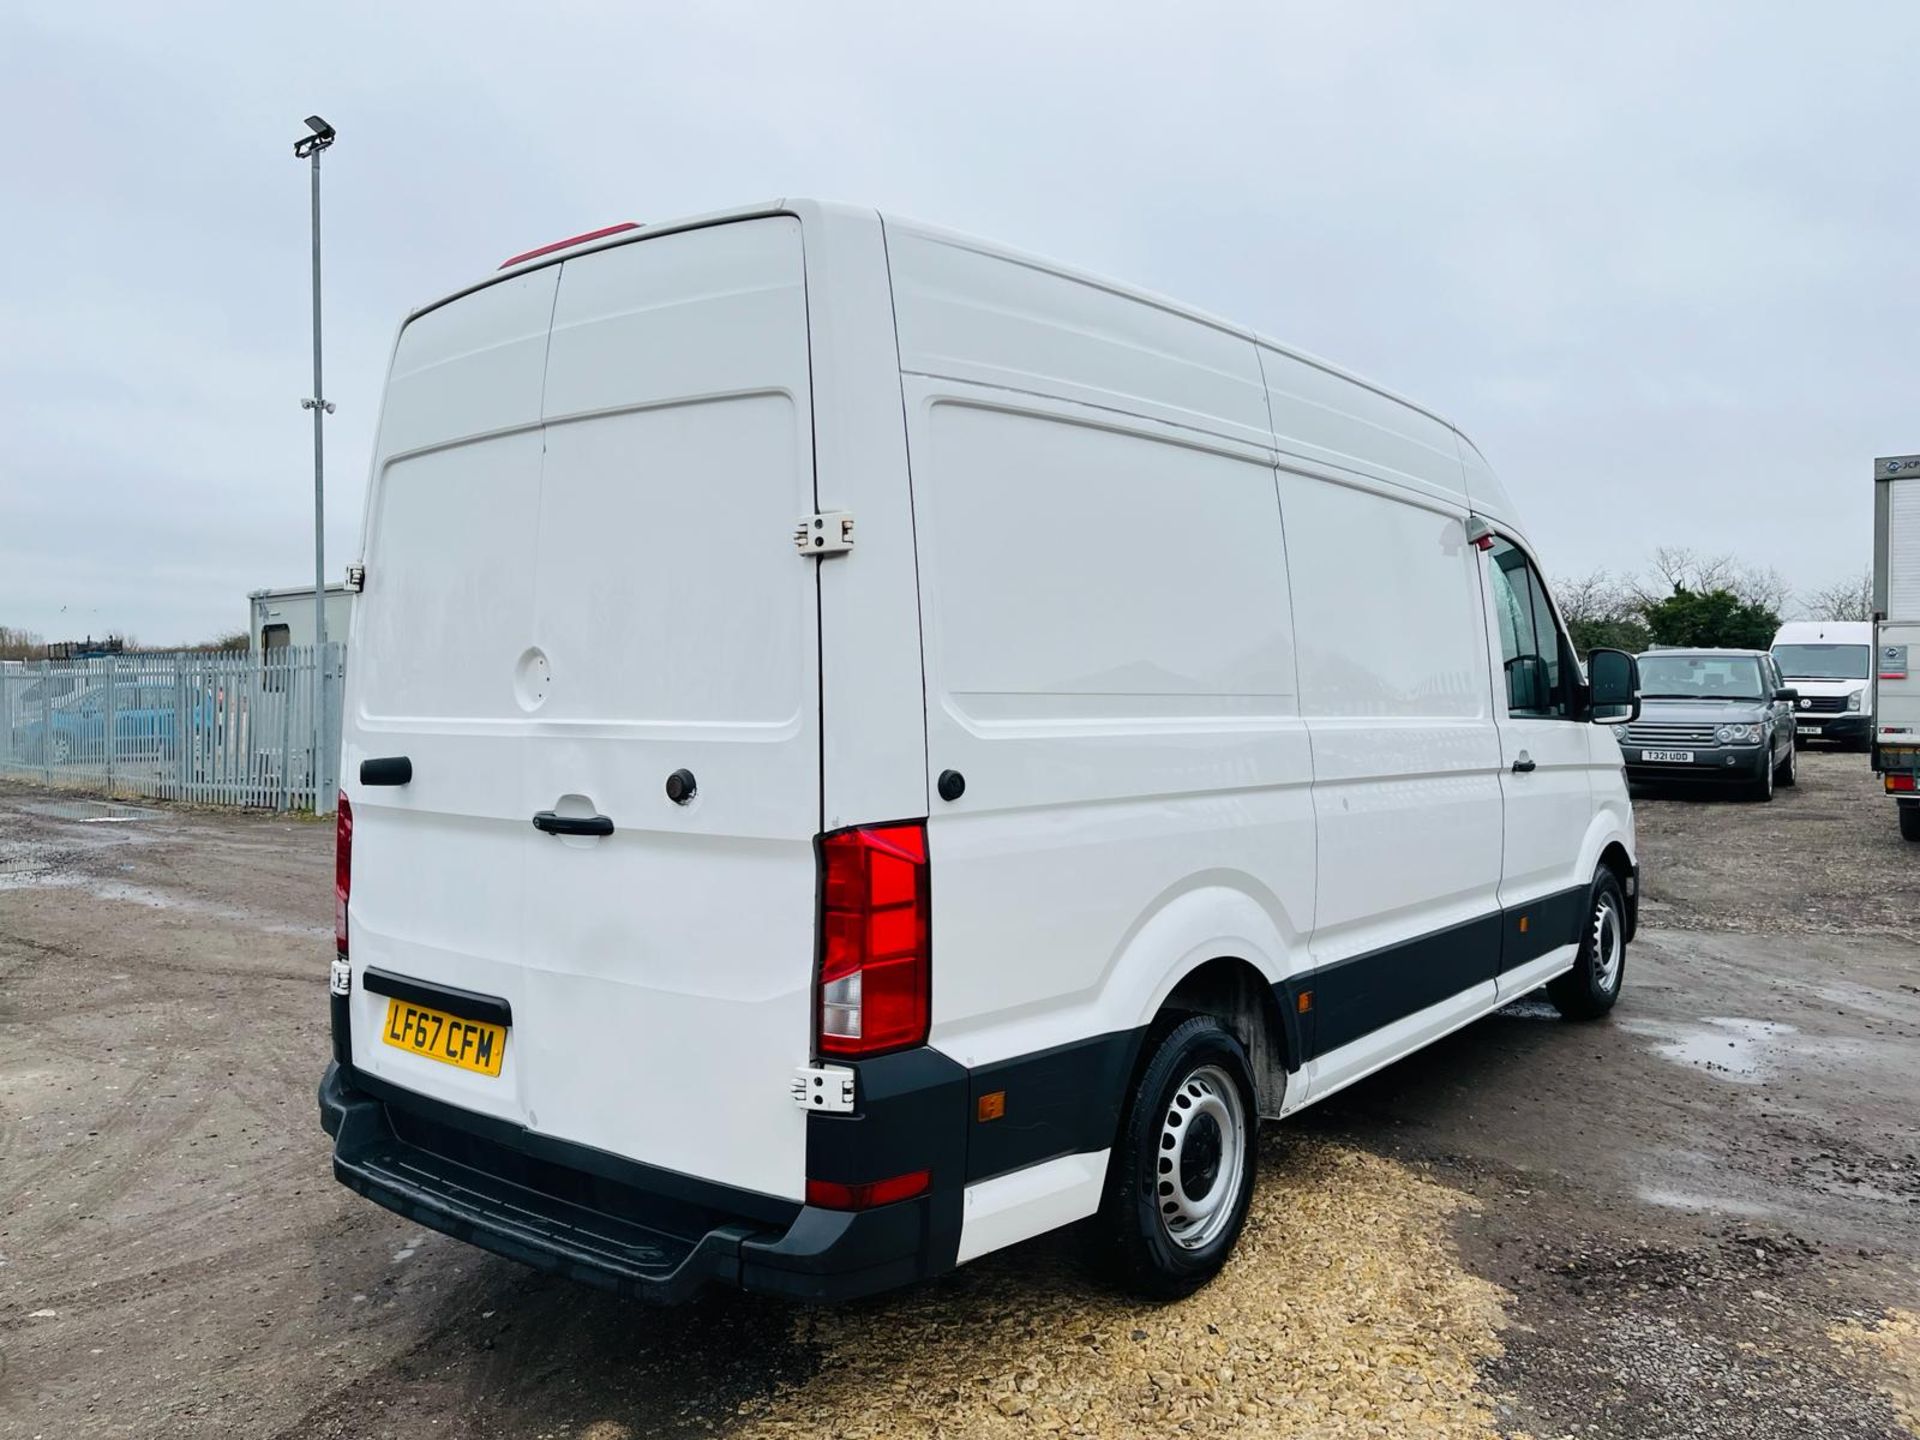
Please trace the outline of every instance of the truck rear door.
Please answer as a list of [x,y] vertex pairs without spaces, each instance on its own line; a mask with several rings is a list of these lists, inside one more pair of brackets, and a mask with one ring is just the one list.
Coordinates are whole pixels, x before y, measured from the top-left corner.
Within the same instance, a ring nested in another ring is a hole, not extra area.
[[[350,953],[355,974],[354,1063],[397,1084],[552,1136],[708,1180],[797,1200],[804,1192],[805,1115],[787,1097],[789,1077],[809,1055],[820,768],[816,576],[790,542],[796,517],[814,508],[806,301],[798,220],[778,215],[640,240],[511,277],[421,316],[404,331],[391,380],[369,510],[366,583],[350,649],[345,767],[355,817]],[[389,999],[362,983],[369,968],[506,1000],[512,1013],[498,1075],[435,1059],[386,1040]],[[412,760],[413,781],[396,789],[358,786],[361,759],[402,753]]]

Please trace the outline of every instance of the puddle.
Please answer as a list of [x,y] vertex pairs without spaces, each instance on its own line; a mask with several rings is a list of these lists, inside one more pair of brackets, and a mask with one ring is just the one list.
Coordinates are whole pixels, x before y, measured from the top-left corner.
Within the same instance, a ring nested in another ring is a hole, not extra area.
[[107,824],[130,823],[156,818],[159,812],[146,808],[103,801],[74,801],[25,804],[18,807],[22,811],[51,818],[86,824]]
[[1710,1017],[1697,1024],[1624,1019],[1615,1023],[1628,1033],[1654,1041],[1653,1052],[1675,1063],[1703,1069],[1712,1077],[1732,1083],[1761,1084],[1772,1066],[1772,1054],[1784,1038],[1797,1034],[1795,1027],[1781,1023],[1726,1017]]
[[1767,1204],[1660,1187],[1643,1187],[1636,1192],[1642,1201],[1665,1208],[1687,1211],[1716,1213],[1751,1218],[1767,1218],[1780,1214],[1777,1208]]

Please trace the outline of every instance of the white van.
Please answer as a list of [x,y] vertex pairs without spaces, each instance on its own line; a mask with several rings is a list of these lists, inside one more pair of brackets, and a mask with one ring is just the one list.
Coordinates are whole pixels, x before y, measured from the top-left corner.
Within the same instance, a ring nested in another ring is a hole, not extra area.
[[1780,626],[1770,650],[1786,684],[1797,691],[1796,728],[1799,741],[1828,740],[1863,750],[1869,747],[1872,735],[1872,686],[1873,624],[1868,621],[1790,621]]
[[1234,326],[1043,262],[862,209],[792,202],[562,242],[409,317],[397,338],[372,469],[345,698],[332,1063],[319,1094],[340,1180],[387,1207],[499,1253],[660,1302],[718,1283],[809,1299],[855,1296],[922,1277],[1079,1220],[1110,1271],[1149,1294],[1181,1294],[1216,1271],[1237,1238],[1253,1185],[1256,1117],[1284,1117],[1542,984],[1566,1014],[1596,1017],[1617,998],[1637,909],[1633,821],[1611,721],[1638,709],[1632,659],[1598,651],[1582,675],[1508,497],[1469,441],[1419,407]]

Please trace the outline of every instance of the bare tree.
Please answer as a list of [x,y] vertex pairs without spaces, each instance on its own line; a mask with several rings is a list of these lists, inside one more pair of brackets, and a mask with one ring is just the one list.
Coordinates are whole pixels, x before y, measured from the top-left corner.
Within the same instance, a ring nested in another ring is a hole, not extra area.
[[43,653],[42,639],[39,635],[16,627],[0,626],[0,659],[28,659],[37,658]]
[[1873,615],[1873,591],[1872,574],[1869,567],[1852,577],[1813,591],[1805,598],[1808,617],[1815,620],[1840,621],[1869,621]]
[[1780,614],[1792,598],[1792,586],[1775,568],[1743,564],[1730,553],[1707,555],[1685,546],[1659,546],[1653,551],[1647,573],[1624,581],[1624,588],[1642,611],[1682,590],[1698,594],[1718,590],[1728,591],[1742,601]]

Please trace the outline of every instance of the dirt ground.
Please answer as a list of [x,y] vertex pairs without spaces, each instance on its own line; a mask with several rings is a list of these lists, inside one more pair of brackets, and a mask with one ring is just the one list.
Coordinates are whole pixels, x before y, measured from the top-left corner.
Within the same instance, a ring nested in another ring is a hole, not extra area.
[[1639,800],[1647,904],[1622,1003],[1609,1021],[1578,1027],[1525,1000],[1264,1134],[1256,1208],[1240,1252],[1219,1281],[1186,1303],[1148,1308],[1087,1287],[1058,1238],[1015,1248],[931,1285],[837,1310],[805,1311],[731,1294],[659,1313],[535,1274],[382,1212],[333,1182],[312,1094],[324,1062],[331,832],[325,824],[144,807],[127,818],[66,795],[0,786],[0,1436],[577,1437],[1244,1433],[1287,1436],[1888,1437],[1920,1425],[1920,953],[1913,930],[1920,847],[1904,844],[1861,756],[1809,753],[1799,787],[1767,805],[1687,795]]

